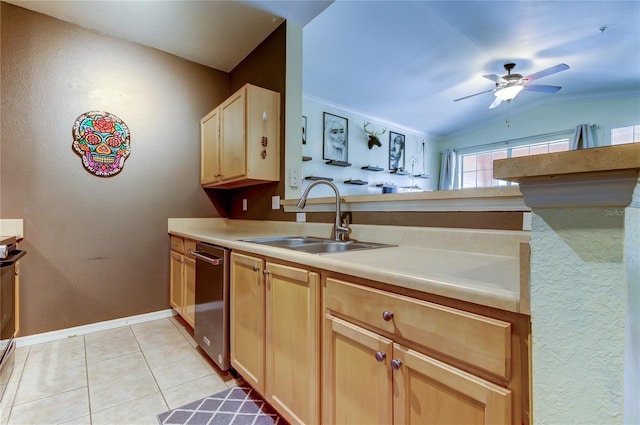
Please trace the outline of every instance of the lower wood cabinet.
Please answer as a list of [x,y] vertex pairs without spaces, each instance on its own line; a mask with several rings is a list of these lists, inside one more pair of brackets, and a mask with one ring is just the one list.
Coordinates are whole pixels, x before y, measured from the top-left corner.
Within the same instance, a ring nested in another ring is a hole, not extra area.
[[435,424],[529,424],[528,372],[529,354],[526,346],[530,331],[530,320],[525,316],[453,300],[446,300],[408,291],[398,294],[386,290],[387,286],[372,281],[340,275],[330,271],[314,271],[305,267],[233,251],[231,255],[231,297],[230,316],[231,362],[234,369],[277,410],[286,421],[293,424]]
[[322,421],[327,424],[522,424],[527,418],[521,407],[523,403],[523,366],[513,347],[518,346],[512,323],[332,278],[323,281],[324,318],[323,328]]
[[231,363],[235,370],[277,410],[290,424],[320,424],[319,392],[320,346],[319,274],[303,268],[270,261],[259,257],[233,252],[231,256],[231,306],[230,311]]
[[230,277],[230,359],[233,367],[253,389],[264,395],[265,360],[265,308],[264,304],[265,288],[263,275],[264,267],[264,259],[232,252],[231,256]]
[[511,391],[498,386],[396,343],[391,340],[328,314],[326,326],[324,397],[324,422],[334,424],[507,424],[511,421]]
[[170,267],[170,304],[183,319],[192,327],[195,325],[195,259],[190,255],[195,249],[195,241],[174,236],[171,236]]

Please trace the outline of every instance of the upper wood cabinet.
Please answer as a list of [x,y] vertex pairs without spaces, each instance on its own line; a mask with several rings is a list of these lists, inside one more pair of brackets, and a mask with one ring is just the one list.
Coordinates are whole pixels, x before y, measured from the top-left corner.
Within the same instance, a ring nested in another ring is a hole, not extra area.
[[280,171],[280,94],[276,92],[249,84],[246,84],[201,120],[201,183],[203,187],[231,188],[252,185],[274,181],[279,181]]

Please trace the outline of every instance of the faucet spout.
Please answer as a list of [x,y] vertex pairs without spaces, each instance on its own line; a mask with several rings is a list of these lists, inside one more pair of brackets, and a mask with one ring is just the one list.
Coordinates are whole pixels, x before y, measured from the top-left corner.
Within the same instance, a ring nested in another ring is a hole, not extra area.
[[351,230],[348,225],[344,226],[341,225],[340,198],[339,190],[335,184],[328,180],[320,179],[312,182],[304,191],[297,204],[297,208],[303,209],[306,205],[307,198],[311,189],[320,184],[325,184],[332,188],[335,194],[336,204],[336,211],[334,233],[334,239],[337,241],[348,241]]

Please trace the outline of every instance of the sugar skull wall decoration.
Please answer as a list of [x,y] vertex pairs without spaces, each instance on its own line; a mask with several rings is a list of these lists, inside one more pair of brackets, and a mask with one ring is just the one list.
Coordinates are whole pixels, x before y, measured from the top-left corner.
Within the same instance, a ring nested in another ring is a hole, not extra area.
[[73,126],[73,149],[81,156],[83,164],[86,170],[99,177],[107,177],[112,176],[120,172],[124,166],[124,162],[130,154],[130,134],[127,125],[118,117],[110,113],[102,111],[91,111],[80,115],[76,120]]

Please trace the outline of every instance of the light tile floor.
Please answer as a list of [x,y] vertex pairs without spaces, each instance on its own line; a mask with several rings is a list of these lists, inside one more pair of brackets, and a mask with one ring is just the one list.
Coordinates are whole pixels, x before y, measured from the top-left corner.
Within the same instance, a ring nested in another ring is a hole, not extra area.
[[0,404],[0,424],[88,424],[158,424],[156,415],[210,395],[238,384],[231,375],[222,371],[200,350],[183,322],[175,318],[167,318],[93,333],[50,342],[17,348],[15,368],[10,383]]

